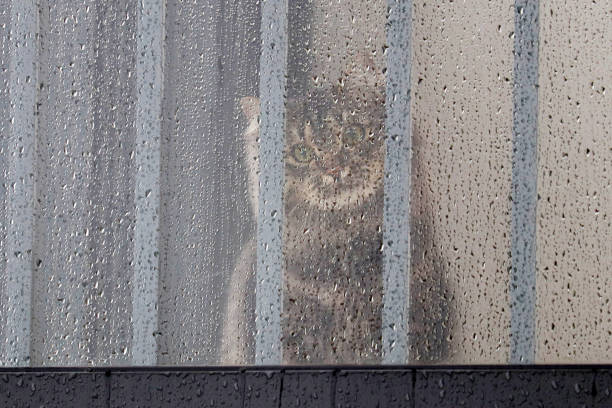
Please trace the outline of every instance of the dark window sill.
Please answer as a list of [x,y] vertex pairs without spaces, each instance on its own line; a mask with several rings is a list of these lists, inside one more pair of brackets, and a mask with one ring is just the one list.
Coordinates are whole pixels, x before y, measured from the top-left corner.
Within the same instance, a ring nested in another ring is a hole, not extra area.
[[267,367],[180,367],[54,368],[0,368],[0,407],[43,406],[47,408],[54,407],[218,407],[408,407],[412,408],[433,407],[612,407],[612,365],[579,365],[537,366],[408,366],[397,367],[379,366]]

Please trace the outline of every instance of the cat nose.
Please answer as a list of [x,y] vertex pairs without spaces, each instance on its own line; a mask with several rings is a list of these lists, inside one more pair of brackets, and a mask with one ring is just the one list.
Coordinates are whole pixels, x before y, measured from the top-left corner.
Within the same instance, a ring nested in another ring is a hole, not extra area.
[[327,172],[328,175],[334,176],[336,177],[340,175],[342,168],[341,166],[336,166],[336,167],[329,169]]
[[336,176],[340,175],[341,172],[345,166],[346,160],[342,155],[336,154],[328,157],[326,163],[326,173],[329,175]]

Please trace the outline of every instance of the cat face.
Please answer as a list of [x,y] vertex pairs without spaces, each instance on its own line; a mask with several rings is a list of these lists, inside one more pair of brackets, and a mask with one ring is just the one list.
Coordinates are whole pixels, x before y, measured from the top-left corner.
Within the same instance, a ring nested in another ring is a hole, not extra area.
[[285,182],[287,187],[310,205],[326,210],[356,206],[371,198],[382,185],[383,167],[383,120],[382,103],[375,93],[363,88],[358,90],[354,89],[346,92],[341,91],[326,95],[310,94],[305,101],[292,101],[288,102],[285,138]]
[[[358,206],[366,201],[382,188],[382,182],[384,162],[384,109],[382,96],[370,87],[354,87],[352,88],[339,88],[333,91],[311,91],[302,99],[288,101],[286,107],[285,140],[284,158],[285,162],[285,195],[295,195],[296,199],[321,210],[343,209]],[[252,118],[259,113],[259,108],[252,105],[259,102],[254,98],[243,98],[243,111]],[[251,119],[247,133],[258,131],[256,120]],[[245,106],[245,102],[250,102],[250,106]]]

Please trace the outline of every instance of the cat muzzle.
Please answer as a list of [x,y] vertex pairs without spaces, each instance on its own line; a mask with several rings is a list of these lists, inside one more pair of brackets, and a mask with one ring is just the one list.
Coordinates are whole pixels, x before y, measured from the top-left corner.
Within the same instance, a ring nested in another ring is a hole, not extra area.
[[340,176],[342,172],[342,166],[337,166],[333,168],[328,170],[327,170],[326,174],[331,176],[336,177]]

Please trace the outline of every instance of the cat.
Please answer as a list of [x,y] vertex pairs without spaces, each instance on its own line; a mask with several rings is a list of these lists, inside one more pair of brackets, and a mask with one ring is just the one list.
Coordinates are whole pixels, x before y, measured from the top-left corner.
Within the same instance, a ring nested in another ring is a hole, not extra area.
[[[301,99],[289,99],[286,105],[284,160],[285,164],[283,245],[284,269],[282,336],[284,363],[320,363],[379,360],[381,349],[380,308],[381,303],[382,189],[384,162],[384,93],[367,81],[369,73],[354,73],[332,89],[313,88]],[[236,326],[225,331],[222,354],[232,363],[248,361],[252,352],[252,324],[245,322],[245,316],[252,318],[253,299],[247,299],[252,292],[255,258],[253,238],[243,251],[231,281],[232,293],[243,293],[228,302],[227,319]],[[244,133],[248,180],[248,195],[252,213],[257,215],[258,189],[258,128],[259,102],[255,97],[241,98],[241,107],[248,124]],[[228,350],[229,344],[237,342],[239,350]]]
[[[352,65],[336,86],[328,88],[312,87],[300,98],[287,99],[286,108],[284,158],[285,169],[283,194],[284,216],[282,241],[284,257],[282,327],[282,352],[284,364],[373,364],[381,362],[382,346],[382,243],[385,97],[384,76],[370,64]],[[254,354],[254,297],[256,254],[256,239],[252,237],[242,251],[231,278],[221,348],[221,359],[224,364],[252,363]],[[248,175],[248,197],[252,214],[258,214],[259,185],[258,180],[259,100],[255,97],[244,97],[239,101],[247,124],[244,134],[245,155]],[[448,318],[448,307],[438,304],[439,319],[422,312],[414,313],[412,336],[415,349],[424,360],[443,357],[446,332],[439,320]],[[416,291],[431,294],[413,297],[412,304],[425,310],[430,302],[436,310],[431,291],[431,282],[441,282],[436,276],[429,276],[414,282]],[[417,220],[412,227],[423,243],[427,242],[427,228]],[[434,338],[421,341],[428,327],[434,328]],[[421,267],[416,270],[432,271]]]

